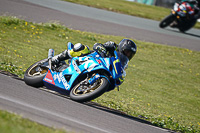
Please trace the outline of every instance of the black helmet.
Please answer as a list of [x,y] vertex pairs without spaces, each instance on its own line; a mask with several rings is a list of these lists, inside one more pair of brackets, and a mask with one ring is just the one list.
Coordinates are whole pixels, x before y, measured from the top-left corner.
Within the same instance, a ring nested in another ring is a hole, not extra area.
[[118,46],[119,53],[120,52],[124,54],[124,55],[128,57],[129,60],[133,59],[132,58],[135,54],[137,50],[137,47],[135,43],[131,40],[127,39],[122,39],[124,40],[121,40]]

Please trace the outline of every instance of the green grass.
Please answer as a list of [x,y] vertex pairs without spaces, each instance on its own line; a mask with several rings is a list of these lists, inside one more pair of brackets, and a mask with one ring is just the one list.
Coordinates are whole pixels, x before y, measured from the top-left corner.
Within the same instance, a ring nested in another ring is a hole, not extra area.
[[[158,126],[184,132],[200,132],[200,72],[200,52],[164,45],[134,40],[138,46],[138,50],[135,57],[131,61],[127,70],[127,74],[125,82],[121,85],[119,93],[117,90],[109,92],[94,100],[94,102],[100,103],[102,105],[123,111],[128,114],[136,117],[140,116]],[[73,30],[67,28],[61,25],[54,23],[36,24],[12,17],[5,17],[1,16],[0,19],[0,69],[2,69],[16,74],[23,78],[24,71],[33,63],[47,57],[49,47],[55,49],[55,54],[58,54],[65,49],[68,41],[75,43],[80,42],[87,45],[92,49],[93,44],[97,42],[103,43],[110,40],[114,41],[117,43],[125,37],[104,35]]]
[[30,120],[22,118],[21,116],[11,113],[9,113],[5,111],[0,110],[0,127],[1,133],[65,133],[65,131],[63,130],[58,130],[41,125],[35,122],[30,121]]
[[[171,11],[171,9],[157,6],[146,5],[144,4],[133,2],[128,1],[124,0],[100,0],[96,1],[92,0],[62,0],[65,1],[71,2],[75,3],[89,6],[98,8],[107,10],[121,13],[130,15],[135,16],[151,19],[160,21],[165,17],[169,15]],[[195,28],[200,28],[200,23],[198,22],[195,26]]]

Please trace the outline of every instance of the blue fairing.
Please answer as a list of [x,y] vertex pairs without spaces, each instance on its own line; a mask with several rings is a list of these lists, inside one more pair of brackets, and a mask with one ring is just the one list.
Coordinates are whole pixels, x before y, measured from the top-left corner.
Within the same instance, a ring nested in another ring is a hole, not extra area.
[[[86,56],[82,57],[76,57],[72,58],[70,65],[67,68],[60,72],[49,70],[45,78],[43,79],[45,86],[48,86],[48,88],[58,88],[69,91],[72,89],[73,84],[76,80],[79,77],[88,73],[99,70],[103,70],[106,71],[109,77],[109,78],[104,75],[100,75],[101,77],[105,77],[110,82],[111,86],[110,90],[111,89],[114,89],[116,85],[117,86],[116,82],[122,75],[122,67],[119,59],[115,50],[115,57],[109,58],[104,58],[100,56],[97,52],[94,52]],[[72,44],[68,44],[68,46],[70,45]],[[69,48],[73,48],[73,46]]]

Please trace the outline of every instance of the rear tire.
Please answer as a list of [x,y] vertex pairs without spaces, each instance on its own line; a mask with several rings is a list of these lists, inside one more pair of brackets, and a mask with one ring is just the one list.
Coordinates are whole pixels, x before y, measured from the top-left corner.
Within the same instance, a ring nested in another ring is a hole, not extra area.
[[175,16],[172,14],[171,14],[165,18],[160,22],[159,26],[160,28],[164,28],[168,26],[175,20]]
[[48,70],[48,67],[39,67],[39,64],[42,63],[47,62],[48,64],[48,59],[44,59],[42,60],[37,62],[30,66],[26,71],[24,75],[24,80],[26,84],[34,87],[41,87],[45,84],[43,84],[43,79],[46,75]]
[[97,85],[95,86],[91,89],[86,92],[83,93],[85,94],[81,93],[80,94],[79,88],[81,84],[82,83],[79,83],[73,87],[71,91],[70,92],[70,98],[75,101],[80,102],[84,102],[92,100],[100,96],[108,89],[109,85],[109,83],[107,79],[105,78],[101,78],[96,82],[99,82],[95,84]]
[[183,33],[184,33],[189,30],[196,24],[197,20],[195,19],[194,19],[190,21],[185,24],[184,25],[184,26],[179,27],[179,31]]

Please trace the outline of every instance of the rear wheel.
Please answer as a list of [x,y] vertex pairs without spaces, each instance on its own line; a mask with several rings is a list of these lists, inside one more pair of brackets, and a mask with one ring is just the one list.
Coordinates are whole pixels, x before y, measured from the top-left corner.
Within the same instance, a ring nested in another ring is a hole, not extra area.
[[190,29],[196,24],[197,20],[196,19],[192,19],[194,20],[187,21],[183,24],[184,25],[179,27],[179,31],[183,33],[189,30]]
[[175,16],[172,14],[171,14],[165,18],[161,21],[159,25],[161,27],[159,28],[164,28],[168,26],[175,20]]
[[100,78],[92,85],[88,85],[87,79],[84,80],[74,86],[70,92],[70,98],[75,101],[80,102],[84,102],[92,100],[100,96],[108,89],[109,85],[109,83],[107,79],[102,77]]
[[37,62],[30,66],[26,71],[24,75],[24,80],[26,84],[32,86],[36,87],[40,87],[44,85],[43,83],[43,79],[47,73],[48,69],[48,59],[44,59],[42,60]]

